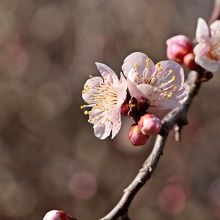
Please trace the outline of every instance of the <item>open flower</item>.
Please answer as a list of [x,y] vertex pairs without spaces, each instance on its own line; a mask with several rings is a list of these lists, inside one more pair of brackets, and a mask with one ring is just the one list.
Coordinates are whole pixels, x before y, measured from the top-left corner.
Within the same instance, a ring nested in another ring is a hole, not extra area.
[[126,57],[122,69],[127,79],[128,88],[131,96],[137,99],[142,99],[144,98],[148,100],[150,106],[165,110],[166,109],[171,109],[183,103],[188,97],[188,93],[184,86],[184,73],[182,67],[174,61],[162,61],[154,65],[153,61],[145,54],[140,52],[135,52]]
[[105,65],[100,63],[96,63],[98,69],[103,77],[92,77],[85,82],[84,89],[82,92],[82,97],[87,104],[80,107],[83,108],[92,107],[91,111],[85,111],[84,113],[89,115],[89,122],[93,124],[94,132],[95,136],[101,139],[104,139],[109,136],[112,131],[112,139],[119,132],[121,125],[121,107],[126,97],[127,91],[127,84],[125,79],[122,74],[120,81],[112,69]]
[[214,72],[218,71],[220,67],[220,20],[218,20],[211,24],[209,28],[205,20],[199,17],[196,32],[196,39],[198,43],[195,47],[194,49],[195,57],[195,62],[201,66],[205,69],[209,71]]

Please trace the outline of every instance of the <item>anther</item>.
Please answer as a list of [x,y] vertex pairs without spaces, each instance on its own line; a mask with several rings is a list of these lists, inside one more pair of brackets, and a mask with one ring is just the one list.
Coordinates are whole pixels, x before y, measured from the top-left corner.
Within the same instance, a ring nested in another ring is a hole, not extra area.
[[86,115],[89,115],[89,111],[85,110],[87,111],[84,111],[85,116]]

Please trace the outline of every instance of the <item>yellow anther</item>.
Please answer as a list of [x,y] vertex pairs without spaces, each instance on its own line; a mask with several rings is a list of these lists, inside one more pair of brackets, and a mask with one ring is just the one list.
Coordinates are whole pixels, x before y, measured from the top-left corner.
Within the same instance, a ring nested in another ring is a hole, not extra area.
[[80,106],[80,109],[84,109],[86,106],[87,105],[84,105]]
[[169,74],[173,73],[173,70],[171,68],[169,71]]
[[85,116],[86,115],[89,115],[89,111],[85,110],[87,111],[84,111]]
[[160,63],[157,63],[156,66],[157,67],[159,68],[161,65]]
[[146,60],[146,64],[145,68],[148,69],[149,67],[150,58],[147,58]]
[[150,58],[147,58],[146,61],[146,63],[149,63],[150,62]]
[[136,72],[137,71],[138,65],[139,64],[134,64],[134,68]]
[[176,76],[174,76],[176,75],[172,76],[172,81],[175,81],[176,80]]
[[165,93],[164,91],[164,96],[168,98],[172,97],[173,93],[168,91],[166,91]]

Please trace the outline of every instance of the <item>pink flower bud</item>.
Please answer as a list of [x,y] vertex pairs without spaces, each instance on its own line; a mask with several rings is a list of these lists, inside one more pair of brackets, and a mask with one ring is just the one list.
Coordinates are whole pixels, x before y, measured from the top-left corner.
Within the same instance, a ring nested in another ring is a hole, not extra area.
[[66,214],[62,211],[58,210],[52,210],[48,212],[47,212],[43,219],[44,220],[74,220],[74,219]]
[[141,131],[141,127],[140,129],[138,125],[132,125],[129,133],[129,139],[134,146],[138,146],[146,144],[147,140],[148,142],[149,136],[150,135],[144,135]]
[[140,126],[141,132],[145,135],[154,135],[158,134],[161,128],[161,120],[152,114],[144,114],[146,115],[142,116],[138,123],[139,128]]
[[197,66],[197,64],[195,62],[195,55],[192,53],[190,53],[185,56],[184,57],[183,62],[188,69],[192,70],[196,68]]
[[166,41],[167,47],[167,55],[168,59],[181,63],[183,63],[183,59],[187,54],[192,52],[193,48],[191,40],[187,37],[183,35],[177,35],[171,38]]

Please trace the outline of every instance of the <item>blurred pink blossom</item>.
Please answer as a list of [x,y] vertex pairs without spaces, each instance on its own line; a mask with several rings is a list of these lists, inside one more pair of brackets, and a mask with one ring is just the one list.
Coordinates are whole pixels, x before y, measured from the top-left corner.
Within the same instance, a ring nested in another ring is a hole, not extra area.
[[198,43],[195,47],[194,49],[195,57],[195,62],[205,69],[209,71],[214,72],[218,71],[220,67],[220,20],[218,20],[213,23],[209,27],[205,20],[201,18],[198,19],[198,20],[196,32],[196,39]]
[[97,179],[95,175],[95,174],[85,170],[81,170],[73,174],[69,181],[68,186],[70,192],[75,199],[80,200],[86,200],[90,199],[96,194],[98,186]]
[[159,204],[162,211],[168,214],[177,214],[183,211],[185,208],[190,196],[190,189],[189,185],[186,180],[187,179],[182,176],[180,176],[176,175],[178,176],[173,176],[169,178],[165,186],[161,192],[159,198]]

